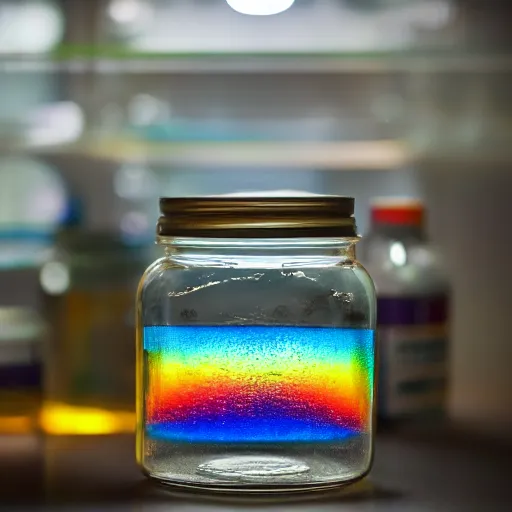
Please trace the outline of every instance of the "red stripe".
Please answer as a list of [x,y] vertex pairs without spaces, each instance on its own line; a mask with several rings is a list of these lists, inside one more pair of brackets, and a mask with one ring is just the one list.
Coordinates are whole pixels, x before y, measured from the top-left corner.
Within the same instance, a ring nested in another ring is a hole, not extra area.
[[419,205],[418,206],[376,207],[372,208],[371,215],[373,223],[380,224],[405,225],[422,225],[424,220],[424,208]]

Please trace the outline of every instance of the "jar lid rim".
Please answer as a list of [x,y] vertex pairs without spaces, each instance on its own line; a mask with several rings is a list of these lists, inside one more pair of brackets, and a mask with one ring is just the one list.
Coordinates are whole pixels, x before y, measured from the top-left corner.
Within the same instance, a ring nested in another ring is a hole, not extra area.
[[326,236],[353,237],[357,236],[354,214],[355,201],[353,197],[325,195],[312,195],[293,197],[265,197],[217,196],[160,198],[160,207],[161,215],[157,227],[157,236],[191,236],[221,238],[233,238],[321,237]]

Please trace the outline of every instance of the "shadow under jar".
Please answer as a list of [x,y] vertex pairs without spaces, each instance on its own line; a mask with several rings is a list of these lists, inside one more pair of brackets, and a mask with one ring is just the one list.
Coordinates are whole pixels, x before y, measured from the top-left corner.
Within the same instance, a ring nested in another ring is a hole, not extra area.
[[333,488],[360,479],[370,471],[373,449],[373,429],[376,307],[373,281],[355,257],[356,232],[353,198],[328,196],[290,198],[161,198],[161,215],[158,225],[158,240],[166,254],[147,269],[138,290],[137,369],[138,390],[137,460],[145,474],[164,483],[201,490],[238,493],[282,493]]

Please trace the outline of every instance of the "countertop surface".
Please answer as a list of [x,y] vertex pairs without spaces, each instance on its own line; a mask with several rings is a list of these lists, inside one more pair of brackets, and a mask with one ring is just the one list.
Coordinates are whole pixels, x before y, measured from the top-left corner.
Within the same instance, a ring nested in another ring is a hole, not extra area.
[[195,511],[202,512],[256,510],[268,511],[400,511],[404,510],[423,511],[512,511],[512,494],[509,488],[512,447],[510,443],[472,436],[459,431],[443,428],[378,434],[373,470],[367,479],[344,490],[320,496],[290,498],[285,501],[272,501],[253,498],[242,500],[215,499],[173,492],[151,483],[141,475],[133,459],[134,441],[132,436],[81,437],[48,437],[0,436],[0,510],[16,510],[39,511],[43,510],[138,511]]

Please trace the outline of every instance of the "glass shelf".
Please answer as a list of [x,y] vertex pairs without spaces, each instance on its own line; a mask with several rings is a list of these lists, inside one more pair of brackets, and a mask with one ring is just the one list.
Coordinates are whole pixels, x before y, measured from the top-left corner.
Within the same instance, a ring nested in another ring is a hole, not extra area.
[[384,170],[405,168],[410,162],[410,156],[406,146],[399,141],[321,142],[300,143],[286,142],[197,142],[187,143],[165,142],[144,142],[135,140],[106,138],[95,141],[82,141],[75,144],[58,147],[38,148],[35,152],[40,155],[65,155],[80,156],[118,162],[129,162],[138,161],[153,165],[163,165],[177,167],[212,168],[220,167],[229,168],[257,167],[332,170]]
[[63,47],[49,55],[0,55],[0,72],[99,73],[111,74],[182,73],[297,73],[353,73],[386,74],[391,73],[442,72],[462,73],[483,72],[512,72],[512,54],[463,54],[411,52],[371,53],[183,53],[158,53],[132,52],[124,49],[84,47]]

